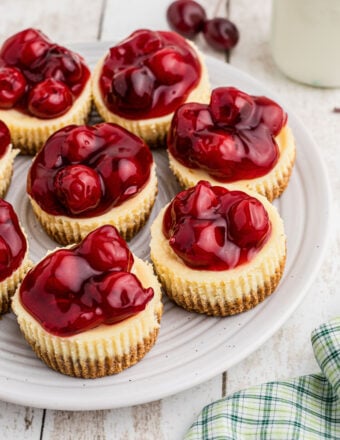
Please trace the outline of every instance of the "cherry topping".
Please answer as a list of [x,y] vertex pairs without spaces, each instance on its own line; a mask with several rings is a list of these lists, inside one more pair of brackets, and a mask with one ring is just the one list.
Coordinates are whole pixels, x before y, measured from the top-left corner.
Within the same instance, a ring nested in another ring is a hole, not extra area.
[[53,215],[62,215],[85,218],[100,215],[121,204],[140,192],[149,180],[151,166],[153,162],[152,154],[147,146],[141,139],[115,124],[103,123],[92,126],[79,126],[73,125],[65,127],[51,136],[36,157],[28,173],[27,191],[43,210]]
[[171,154],[182,164],[193,169],[198,168],[204,170],[215,179],[224,182],[233,182],[239,180],[256,178],[267,174],[275,165],[279,157],[279,149],[274,137],[277,136],[286,123],[287,115],[277,103],[265,97],[251,96],[235,88],[229,87],[220,87],[212,91],[210,105],[192,103],[184,104],[177,109],[173,118],[168,137],[168,147]]
[[12,274],[21,264],[26,253],[27,247],[25,236],[21,230],[17,216],[12,206],[7,202],[0,198],[0,281],[4,280]]
[[72,94],[66,85],[60,81],[55,80],[51,78],[49,78],[44,81],[36,85],[31,91],[28,98],[28,109],[31,114],[39,118],[54,118],[60,116],[71,108],[73,101]]
[[78,164],[76,165],[70,165],[58,171],[54,179],[54,185],[55,193],[63,205],[69,210],[71,214],[78,214],[96,208],[100,202],[102,193],[101,188],[101,183],[99,175],[92,169],[85,165]]
[[239,39],[239,33],[237,28],[230,20],[221,17],[217,17],[212,19],[205,21],[203,27],[203,34],[205,38],[209,45],[218,50],[229,50],[233,48],[237,43]]
[[26,81],[24,77],[19,70],[13,67],[2,67],[0,70],[0,108],[4,109],[8,109],[13,107],[20,99],[24,95],[26,87]]
[[89,263],[93,269],[103,272],[115,269],[116,270],[129,272],[131,270],[134,260],[132,254],[126,245],[126,243],[120,236],[116,229],[108,225],[97,229],[91,233],[90,238],[92,239],[84,240],[78,247],[79,254],[83,256]]
[[125,40],[111,49],[104,62],[99,82],[102,96],[109,110],[118,115],[131,119],[144,119],[163,116],[172,112],[184,101],[200,79],[201,67],[194,49],[180,36],[172,32],[152,31],[143,29],[134,32]]
[[173,250],[184,262],[187,266],[195,269],[214,270],[225,270],[234,268],[251,260],[260,250],[269,238],[271,231],[271,225],[268,215],[260,201],[240,191],[230,191],[220,186],[211,186],[208,182],[200,181],[196,186],[180,193],[175,197],[166,209],[163,220],[163,232]]
[[[24,64],[28,64],[29,59],[34,62],[35,55],[39,58],[45,51],[46,44],[51,44],[50,40],[41,31],[32,28],[28,28],[10,37],[4,42],[0,52],[0,56],[7,65],[17,65],[24,61]],[[27,55],[22,55],[26,52]],[[31,56],[28,56],[29,52]]]
[[184,36],[184,37],[191,38],[193,37],[202,30],[204,22],[206,19],[206,15],[205,11],[202,6],[193,0],[177,0],[170,4],[167,10],[167,19],[172,29]]
[[23,305],[40,323],[45,330],[58,336],[67,337],[92,329],[102,324],[111,325],[122,321],[142,311],[154,295],[152,287],[144,289],[135,275],[130,272],[133,262],[133,257],[126,245],[113,226],[104,226],[92,232],[78,245],[70,249],[61,249],[49,255],[39,263],[27,274],[20,287],[20,297]]
[[233,205],[230,210],[230,227],[229,234],[237,245],[241,247],[250,247],[259,245],[266,236],[270,228],[270,224],[268,219],[268,215],[263,206],[259,201],[254,198],[248,198]]
[[1,273],[7,269],[10,262],[10,250],[7,243],[6,242],[2,236],[0,236],[0,273]]
[[5,154],[8,149],[9,146],[11,141],[10,137],[10,133],[8,128],[6,124],[2,121],[0,119],[0,158]]
[[152,73],[146,66],[142,67],[130,67],[117,73],[117,75],[113,78],[112,83],[111,95],[108,96],[112,99],[112,103],[123,110],[135,109],[135,111],[148,110],[152,105],[153,95],[155,83],[155,79]]
[[[39,30],[29,28],[14,35],[5,41],[0,51],[0,108],[12,108],[44,119],[57,117],[67,112],[75,98],[79,96],[91,74],[80,56],[63,47],[53,43]],[[53,80],[59,82],[58,87],[48,82]],[[43,95],[52,93],[53,97],[50,100]],[[42,99],[45,104],[40,104]]]

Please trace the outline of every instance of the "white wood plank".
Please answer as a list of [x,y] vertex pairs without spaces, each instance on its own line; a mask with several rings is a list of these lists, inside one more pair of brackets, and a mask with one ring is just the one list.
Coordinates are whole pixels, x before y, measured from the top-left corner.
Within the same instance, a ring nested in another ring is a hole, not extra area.
[[0,401],[0,438],[12,440],[13,439],[27,440],[31,439],[39,439],[40,437],[43,410],[36,409],[15,405],[5,402]]
[[42,0],[1,0],[0,5],[0,42],[9,36],[16,32],[28,27],[36,27],[42,30],[52,39],[60,43],[92,41],[97,40],[102,10],[104,4],[104,0],[91,0],[91,2],[80,0]]

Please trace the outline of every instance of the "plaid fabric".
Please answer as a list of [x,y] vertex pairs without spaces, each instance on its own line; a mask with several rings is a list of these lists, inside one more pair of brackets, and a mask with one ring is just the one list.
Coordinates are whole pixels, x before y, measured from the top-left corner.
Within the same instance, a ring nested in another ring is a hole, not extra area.
[[248,440],[253,439],[266,440],[305,440],[340,439],[340,318],[322,325],[312,333],[312,343],[315,355],[323,373],[308,375],[285,381],[267,383],[244,390],[206,406],[202,411],[198,419],[191,427],[184,440]]

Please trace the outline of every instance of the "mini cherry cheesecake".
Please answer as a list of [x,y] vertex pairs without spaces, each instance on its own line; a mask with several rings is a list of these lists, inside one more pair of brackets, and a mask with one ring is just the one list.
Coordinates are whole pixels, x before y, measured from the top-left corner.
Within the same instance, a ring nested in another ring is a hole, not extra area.
[[158,334],[162,312],[161,292],[159,284],[151,265],[134,256],[113,226],[105,225],[93,231],[79,244],[51,252],[28,273],[14,296],[12,308],[17,317],[20,328],[26,339],[38,356],[50,367],[66,375],[85,378],[94,378],[118,373],[139,361],[153,347]]
[[157,179],[152,155],[147,145],[139,138],[118,125],[107,123],[101,123],[93,126],[79,126],[73,125],[62,128],[50,137],[42,149],[35,158],[28,173],[27,190],[35,214],[46,231],[53,239],[62,244],[78,242],[92,230],[104,224],[113,224],[125,239],[129,239],[137,233],[147,220],[153,206],[157,192]]
[[26,237],[19,223],[18,218],[11,204],[0,198],[0,315],[9,311],[12,297],[17,287],[31,266],[31,263],[28,256],[28,246]]
[[91,106],[91,89],[90,72],[81,56],[53,42],[38,29],[28,28],[8,38],[3,44],[0,51],[0,117],[8,126],[10,130],[13,144],[25,154],[35,154],[51,134],[61,127],[74,123],[80,124],[86,122]]
[[165,142],[165,138],[174,112],[178,106],[188,101],[208,102],[210,89],[207,71],[202,56],[192,44],[174,32],[143,30],[134,31],[129,37],[110,49],[108,54],[98,62],[93,74],[93,95],[98,111],[105,121],[118,123],[132,132],[143,138],[150,146],[157,146]]
[[287,115],[277,103],[263,96],[251,96],[233,87],[221,87],[213,90],[209,104],[189,103],[182,105],[175,113],[168,136],[168,147],[170,167],[182,186],[186,189],[201,180],[209,180],[212,184],[255,191],[265,196],[271,201],[280,196],[288,184],[295,160],[295,142],[291,131],[287,124]]
[[19,150],[12,148],[10,133],[8,128],[4,122],[0,120],[0,198],[4,197],[6,194],[10,184],[13,172],[13,167],[14,159],[19,152]]
[[286,242],[283,223],[276,209],[266,198],[255,193],[232,190],[219,186],[212,186],[208,181],[200,181],[197,185],[181,192],[159,213],[151,228],[151,258],[166,294],[180,306],[188,310],[218,316],[232,315],[251,309],[273,292],[278,284],[284,270],[286,255]]

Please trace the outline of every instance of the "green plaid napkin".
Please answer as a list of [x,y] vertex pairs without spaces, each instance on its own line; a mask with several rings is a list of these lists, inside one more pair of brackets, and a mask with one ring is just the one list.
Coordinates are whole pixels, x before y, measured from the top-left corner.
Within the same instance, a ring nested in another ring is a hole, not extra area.
[[202,411],[198,419],[191,427],[184,440],[245,440],[256,439],[285,440],[301,440],[340,439],[340,317],[320,326],[313,332],[311,338],[315,356],[323,373],[308,375],[285,381],[267,383],[244,390],[206,406]]

